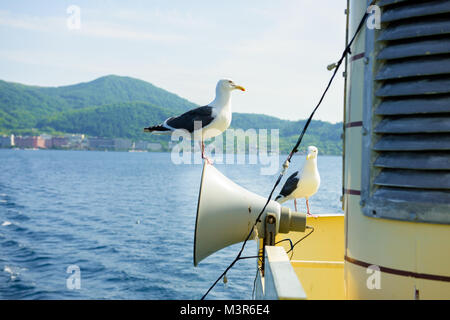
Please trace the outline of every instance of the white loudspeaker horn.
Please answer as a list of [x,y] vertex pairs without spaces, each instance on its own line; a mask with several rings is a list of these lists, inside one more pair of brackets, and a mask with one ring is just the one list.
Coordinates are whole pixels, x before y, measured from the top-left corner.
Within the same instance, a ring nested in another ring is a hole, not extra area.
[[[250,232],[259,214],[267,201],[267,199],[251,192],[236,184],[221,173],[213,166],[205,162],[202,175],[198,201],[194,245],[194,265],[197,266],[199,262],[215,252],[230,245],[244,241]],[[281,206],[278,202],[270,201],[259,221],[265,221],[267,213],[272,213],[276,218],[276,224],[275,229],[277,233],[287,233],[291,231],[304,231],[306,226],[306,213],[291,212],[289,208]],[[265,223],[257,223],[258,236],[264,237],[265,229]]]

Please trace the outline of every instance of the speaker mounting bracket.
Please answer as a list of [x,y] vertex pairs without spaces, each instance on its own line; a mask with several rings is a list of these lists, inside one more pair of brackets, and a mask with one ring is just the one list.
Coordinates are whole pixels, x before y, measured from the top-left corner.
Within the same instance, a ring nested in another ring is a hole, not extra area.
[[265,225],[264,244],[267,245],[272,246],[275,244],[276,226],[277,219],[275,214],[271,213],[266,214]]
[[267,213],[265,220],[264,236],[263,243],[262,259],[261,268],[262,273],[264,276],[265,258],[265,246],[271,246],[275,245],[275,236],[277,232],[276,228],[277,222],[277,218],[275,214],[271,213]]

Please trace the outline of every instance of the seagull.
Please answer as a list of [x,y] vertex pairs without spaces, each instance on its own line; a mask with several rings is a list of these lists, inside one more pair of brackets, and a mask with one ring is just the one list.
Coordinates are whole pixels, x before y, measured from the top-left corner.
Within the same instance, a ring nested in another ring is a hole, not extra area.
[[294,199],[295,210],[297,211],[297,198],[306,198],[307,214],[312,216],[309,207],[309,198],[318,191],[320,184],[320,178],[317,166],[317,161],[318,149],[314,146],[309,146],[306,158],[302,171],[298,171],[291,175],[286,181],[279,195],[275,199],[277,202],[282,203],[289,200]]
[[184,130],[196,137],[200,136],[201,140],[202,159],[204,159],[211,164],[212,162],[209,158],[205,156],[205,149],[204,140],[220,135],[229,127],[232,118],[231,105],[231,91],[236,90],[246,91],[243,87],[235,84],[232,80],[223,79],[218,81],[216,88],[216,95],[214,100],[206,106],[199,107],[186,112],[178,116],[166,119],[163,123],[157,125],[144,128],[144,132],[148,132],[156,134],[168,134],[178,129]]

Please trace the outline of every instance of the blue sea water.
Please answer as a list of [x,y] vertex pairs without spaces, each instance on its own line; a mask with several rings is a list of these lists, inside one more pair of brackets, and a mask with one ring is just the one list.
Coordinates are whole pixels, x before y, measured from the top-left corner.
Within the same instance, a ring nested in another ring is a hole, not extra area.
[[[234,258],[241,247],[240,243],[224,249],[202,261],[198,267],[193,267],[193,245],[196,210],[202,165],[177,165],[172,163],[169,153],[96,152],[92,151],[4,150],[0,151],[0,299],[199,299]],[[313,214],[341,212],[341,157],[319,156],[318,164],[322,182],[319,192],[309,200]],[[209,295],[207,299],[251,299],[256,261],[249,259],[239,261],[228,274],[228,283],[219,282]],[[277,176],[260,175],[260,165],[240,164],[216,164],[218,169],[235,182],[262,196],[268,196]],[[66,272],[71,265],[79,268],[79,288],[72,289],[74,282],[68,282],[75,274]],[[288,175],[298,169],[304,161],[304,156],[295,156]],[[250,240],[243,255],[255,255],[257,245]],[[304,200],[299,200],[300,208],[305,209]],[[280,165],[285,158],[281,156]]]

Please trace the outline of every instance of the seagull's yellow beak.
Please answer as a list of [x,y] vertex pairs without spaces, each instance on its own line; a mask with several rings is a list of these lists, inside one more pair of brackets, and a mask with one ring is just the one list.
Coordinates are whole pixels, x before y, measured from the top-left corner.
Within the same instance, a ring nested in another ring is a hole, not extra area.
[[312,158],[312,154],[310,154],[308,153],[306,157],[306,160],[308,160]]
[[241,90],[242,91],[246,91],[244,87],[237,85],[235,85],[234,88],[237,89]]

